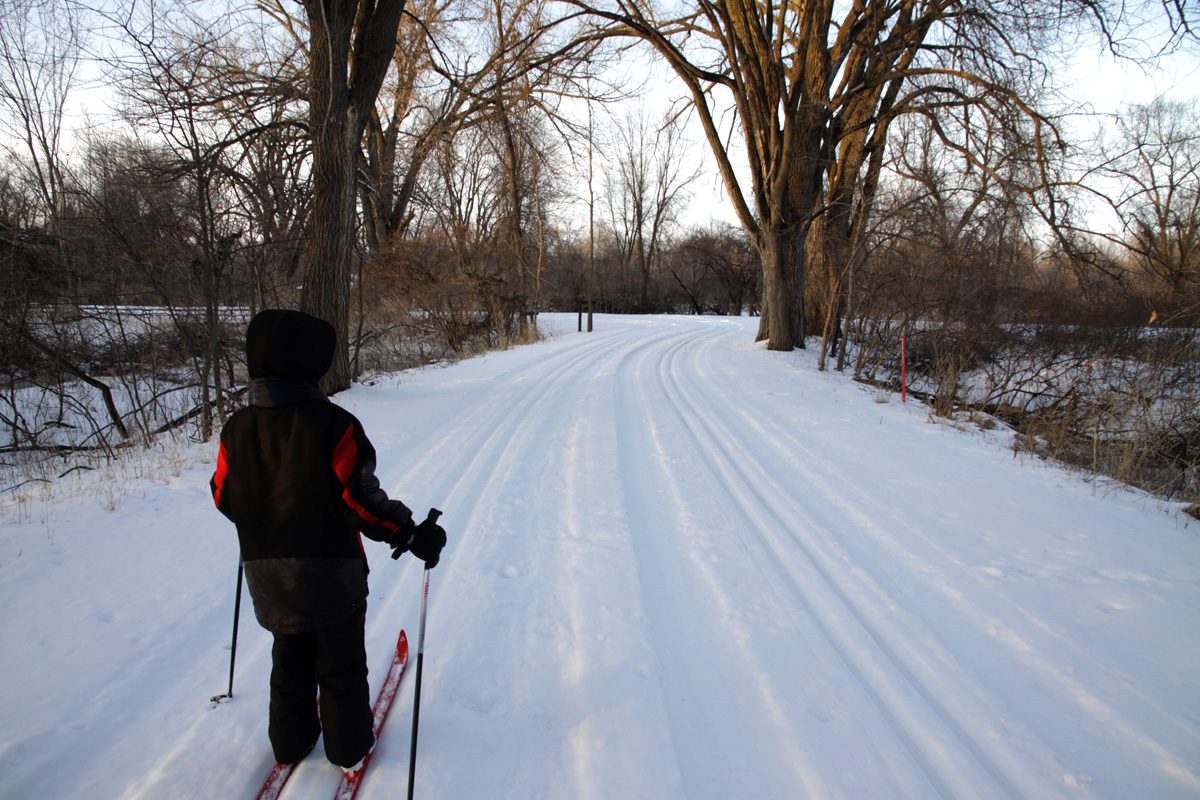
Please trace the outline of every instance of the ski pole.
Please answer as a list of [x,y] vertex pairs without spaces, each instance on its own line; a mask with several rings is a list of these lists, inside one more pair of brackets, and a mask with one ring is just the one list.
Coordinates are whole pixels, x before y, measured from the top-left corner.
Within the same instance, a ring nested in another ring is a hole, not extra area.
[[[424,643],[428,595],[429,591],[430,570],[427,565],[424,570],[423,593],[419,625],[413,715],[408,782],[408,800],[412,800],[414,793],[415,771],[418,731]],[[428,515],[428,521],[436,522],[441,513],[438,509],[431,509]]]
[[240,556],[239,561],[237,576],[235,601],[232,636],[229,681],[227,693],[215,695],[209,700],[215,705],[233,698],[233,685],[240,612],[240,605],[242,593],[243,573],[243,562]]

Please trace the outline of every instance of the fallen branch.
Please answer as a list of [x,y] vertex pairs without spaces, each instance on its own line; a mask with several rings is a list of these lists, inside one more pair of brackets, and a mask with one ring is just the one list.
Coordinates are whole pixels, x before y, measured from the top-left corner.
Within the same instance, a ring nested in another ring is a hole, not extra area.
[[66,372],[74,376],[96,389],[100,393],[114,426],[123,439],[129,439],[129,431],[121,419],[121,415],[117,407],[110,388],[101,381],[89,375],[77,366],[69,361],[60,353],[50,348],[23,328],[4,322],[5,327],[12,331],[23,340],[47,357]]
[[[193,408],[181,416],[169,421],[153,431],[151,434],[156,436],[179,427],[203,413],[204,405],[202,404]],[[226,392],[226,397],[232,399],[240,396],[249,390],[249,384],[232,391]]]
[[1,494],[16,490],[25,485],[34,482],[50,483],[51,481],[45,478],[31,478],[15,485],[6,488],[0,491]]

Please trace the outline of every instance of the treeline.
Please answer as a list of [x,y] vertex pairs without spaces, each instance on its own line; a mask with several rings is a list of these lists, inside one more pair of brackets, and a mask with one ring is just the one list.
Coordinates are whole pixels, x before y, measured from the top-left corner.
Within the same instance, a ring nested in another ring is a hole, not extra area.
[[[1121,22],[1087,3],[939,4],[903,12],[874,1],[835,11],[823,4],[756,5],[704,0],[666,20],[636,2],[617,7],[545,0],[427,3],[262,0],[217,14],[215,4],[65,3],[54,0],[0,0],[0,268],[0,353],[8,450],[111,446],[178,426],[205,438],[239,400],[245,380],[238,336],[248,314],[266,306],[304,307],[340,321],[348,379],[531,339],[542,310],[757,314],[769,348],[819,347],[820,365],[898,387],[903,339],[915,388],[943,415],[982,409],[1018,425],[1034,449],[1087,455],[1097,470],[1120,459],[1101,451],[1137,439],[1156,465],[1172,464],[1169,492],[1194,491],[1200,428],[1195,418],[1195,329],[1200,323],[1200,123],[1193,106],[1159,100],[1125,108],[1101,138],[1073,137],[1046,86],[1067,33],[1092,28],[1111,46]],[[666,63],[689,104],[657,110],[624,95],[610,78],[632,41],[644,44]],[[718,171],[736,225],[710,221],[693,207],[701,157]],[[102,125],[71,124],[70,102],[101,69],[109,105]],[[1148,4],[1169,22],[1167,48],[1196,38],[1181,6]],[[365,89],[354,80],[369,68],[383,77]],[[687,136],[686,119],[698,121],[702,139]],[[1124,413],[1102,405],[1127,394]]]

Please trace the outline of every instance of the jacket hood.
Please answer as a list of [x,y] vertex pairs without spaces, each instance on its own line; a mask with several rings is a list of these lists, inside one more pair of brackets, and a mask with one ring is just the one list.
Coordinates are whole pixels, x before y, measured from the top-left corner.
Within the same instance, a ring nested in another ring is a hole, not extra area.
[[336,337],[334,329],[328,322],[300,311],[271,309],[258,312],[247,328],[246,343],[247,364],[251,378],[290,378],[302,380],[315,385],[331,366],[335,350]]

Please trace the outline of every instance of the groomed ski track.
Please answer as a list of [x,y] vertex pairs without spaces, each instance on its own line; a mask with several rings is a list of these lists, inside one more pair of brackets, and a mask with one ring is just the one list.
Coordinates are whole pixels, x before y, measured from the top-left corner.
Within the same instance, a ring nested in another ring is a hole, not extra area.
[[[996,603],[996,569],[971,569],[945,538],[943,499],[958,488],[952,480],[925,496],[895,498],[875,484],[883,458],[902,476],[933,452],[877,450],[860,434],[842,433],[864,451],[839,446],[835,424],[878,424],[878,406],[846,382],[826,380],[825,391],[848,394],[842,418],[813,417],[796,385],[798,364],[762,387],[744,384],[737,358],[752,350],[745,322],[685,319],[605,320],[594,334],[553,344],[537,359],[512,352],[513,367],[471,387],[413,436],[418,461],[386,475],[398,492],[427,482],[429,502],[450,508],[445,524],[459,536],[444,570],[435,570],[429,644],[429,732],[418,764],[430,797],[595,798],[1068,797],[1094,780],[1064,759],[1084,744],[1098,753],[1148,749],[1165,773],[1198,790],[1193,766],[1126,722],[1068,667],[1037,658],[1038,641],[1087,663],[1087,648],[1045,620]],[[981,474],[971,496],[948,503],[964,511],[950,537],[971,537],[996,500]],[[771,384],[795,398],[782,406],[769,395]],[[412,617],[412,599],[402,593],[400,617]],[[375,764],[395,763],[400,778],[403,749]],[[1048,476],[1033,470],[1028,483],[1044,487]],[[1127,797],[1146,790],[1131,774]],[[819,412],[840,405],[821,398]]]
[[[422,517],[430,505],[442,509],[451,541],[431,580],[416,796],[446,800],[706,800],[720,798],[1200,798],[1199,676],[1200,554],[1195,531],[1139,494],[1098,488],[1055,468],[1017,459],[997,441],[931,420],[924,410],[814,369],[812,353],[772,354],[752,343],[755,320],[600,317],[594,334],[575,334],[571,316],[551,340],[454,365],[390,377],[336,398],[361,418],[378,451],[380,483]],[[190,666],[179,678],[153,677],[181,706],[140,766],[94,753],[83,775],[127,798],[252,796],[270,762],[264,731],[270,643],[245,606],[234,702],[208,711],[195,701],[221,689],[236,544],[216,511],[194,531],[229,569],[193,578],[208,611],[188,628]],[[420,601],[420,565],[367,541],[372,568],[367,640],[375,692],[399,628],[415,631]],[[412,682],[406,679],[358,798],[398,798],[406,785]],[[318,749],[294,774],[284,796],[290,800],[331,797],[338,776]],[[100,796],[47,778],[19,778],[12,786],[39,787],[63,798]],[[136,687],[117,685],[107,703],[135,703]]]

